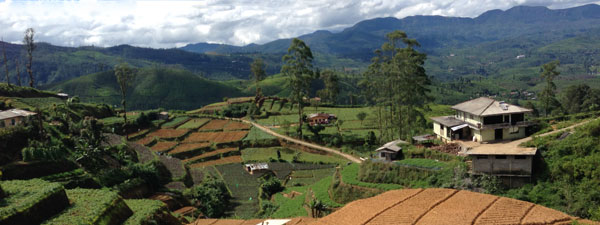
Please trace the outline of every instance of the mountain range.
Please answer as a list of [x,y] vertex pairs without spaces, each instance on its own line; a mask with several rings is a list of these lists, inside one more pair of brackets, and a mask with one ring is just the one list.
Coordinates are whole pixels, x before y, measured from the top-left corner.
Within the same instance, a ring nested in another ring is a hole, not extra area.
[[[395,30],[402,30],[422,44],[419,50],[428,54],[425,67],[439,93],[455,93],[445,99],[453,99],[448,104],[474,96],[484,94],[492,95],[507,91],[517,90],[540,91],[542,83],[539,77],[539,66],[553,60],[561,60],[560,73],[557,82],[559,89],[571,84],[582,82],[594,87],[600,86],[600,5],[591,4],[573,8],[552,10],[544,7],[520,6],[505,10],[492,10],[473,18],[444,17],[440,16],[412,16],[401,19],[389,17],[362,21],[339,32],[319,31],[300,36],[311,48],[315,56],[315,66],[322,70],[328,68],[340,71],[355,71],[345,82],[350,90],[355,90],[356,80],[360,78],[356,73],[364,70],[373,56],[373,51],[378,48],[386,41],[385,34]],[[156,106],[167,93],[162,90],[176,90],[198,98],[220,99],[230,93],[235,96],[252,93],[250,84],[239,80],[246,80],[250,74],[250,64],[255,57],[262,57],[267,65],[267,75],[277,74],[281,65],[281,57],[287,50],[291,39],[279,39],[265,44],[241,46],[201,43],[193,44],[177,49],[154,49],[123,45],[105,48],[90,46],[76,48],[55,46],[45,43],[39,43],[34,55],[33,69],[38,86],[48,89],[67,91],[71,94],[95,99],[88,91],[75,85],[85,83],[85,87],[101,89],[117,87],[106,79],[95,79],[90,77],[106,76],[117,63],[126,62],[140,68],[167,68],[166,76],[178,74],[177,79],[203,83],[211,82],[215,88],[198,96],[192,94],[199,89],[176,82],[168,85],[161,79],[138,80],[144,83],[144,88],[158,90],[147,98],[135,98],[146,101],[135,106],[143,108]],[[5,43],[12,84],[17,80],[14,59],[19,58],[21,75],[25,81],[25,52],[22,45]],[[282,85],[271,85],[274,90],[268,90],[269,93],[286,93]],[[281,83],[281,76],[275,83]],[[204,100],[197,104],[206,104]],[[185,108],[191,108],[186,102]],[[94,82],[100,80],[108,82]]]

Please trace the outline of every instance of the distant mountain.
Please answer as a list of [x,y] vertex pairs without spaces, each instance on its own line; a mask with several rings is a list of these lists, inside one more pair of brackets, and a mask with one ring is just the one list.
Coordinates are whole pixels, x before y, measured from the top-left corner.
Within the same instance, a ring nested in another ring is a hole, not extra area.
[[[249,65],[253,58],[236,55],[211,55],[194,53],[177,49],[159,49],[135,47],[127,45],[121,45],[107,48],[93,47],[80,47],[76,48],[55,46],[45,43],[37,43],[37,47],[34,53],[33,71],[36,85],[41,85],[54,83],[96,72],[106,71],[111,69],[120,62],[127,62],[137,67],[146,67],[154,65],[168,65],[172,67],[179,67],[201,75],[207,78],[216,79],[246,78],[250,73]],[[11,83],[17,82],[15,58],[20,60],[20,71],[22,79],[28,80],[25,70],[25,51],[22,45],[5,43],[9,69],[11,74]],[[3,83],[5,79],[3,75],[0,79]]]
[[[199,108],[207,104],[215,102],[222,101],[223,97],[238,97],[247,95],[240,90],[222,83],[218,81],[214,81],[202,78],[186,70],[167,68],[146,68],[140,70],[128,95],[127,100],[128,107],[132,109],[151,109],[155,108],[178,109],[190,109]],[[69,93],[72,96],[79,96],[82,101],[102,103],[120,106],[120,91],[113,70],[83,76],[49,86],[44,89]]]
[[[317,31],[313,33],[300,36],[313,50],[325,54],[331,54],[343,58],[350,58],[368,61],[372,56],[372,51],[380,46],[385,40],[384,35],[394,30],[401,30],[406,31],[409,37],[417,39],[422,44],[422,49],[430,54],[437,54],[439,49],[452,48],[461,48],[493,41],[530,35],[544,34],[553,36],[576,35],[599,27],[600,21],[600,5],[591,4],[573,8],[553,10],[544,7],[518,6],[505,11],[499,10],[493,10],[486,12],[475,18],[467,18],[432,16],[412,16],[401,19],[389,17],[362,21],[338,33],[333,33],[326,31]],[[261,45],[250,45],[241,47],[226,45],[189,44],[181,49],[194,52],[210,52],[227,53],[240,52],[281,53],[287,50],[291,39],[280,39]]]

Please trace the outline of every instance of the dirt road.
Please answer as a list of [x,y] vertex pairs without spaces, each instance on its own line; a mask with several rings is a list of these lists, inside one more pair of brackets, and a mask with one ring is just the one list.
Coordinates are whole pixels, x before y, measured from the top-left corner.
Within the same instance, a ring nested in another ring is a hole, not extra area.
[[363,161],[356,157],[342,152],[338,150],[318,145],[304,141],[284,135],[277,133],[270,129],[266,127],[256,123],[248,120],[242,119],[231,118],[231,119],[240,121],[242,122],[251,124],[256,127],[272,135],[285,140],[291,142],[308,147],[313,149],[320,150],[341,156],[353,162],[358,163],[363,163],[361,162]]

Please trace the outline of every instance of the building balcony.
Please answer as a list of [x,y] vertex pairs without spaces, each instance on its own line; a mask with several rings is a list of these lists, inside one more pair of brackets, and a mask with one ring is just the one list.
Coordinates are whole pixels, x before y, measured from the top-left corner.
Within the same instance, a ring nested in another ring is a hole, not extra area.
[[518,121],[520,122],[511,123],[507,123],[487,124],[485,125],[477,124],[477,126],[480,129],[497,129],[513,127],[527,127],[535,124],[535,122],[529,121]]

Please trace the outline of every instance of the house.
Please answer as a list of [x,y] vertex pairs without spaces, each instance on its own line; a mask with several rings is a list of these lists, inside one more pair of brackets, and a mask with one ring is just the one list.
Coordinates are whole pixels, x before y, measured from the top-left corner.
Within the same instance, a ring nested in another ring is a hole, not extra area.
[[310,126],[313,126],[319,124],[329,124],[338,118],[336,116],[335,114],[319,113],[312,113],[314,114],[310,114],[307,118],[308,121]]
[[15,126],[22,123],[27,117],[34,115],[36,115],[36,113],[20,109],[8,109],[10,110],[0,111],[0,128]]
[[376,154],[374,158],[377,159],[385,161],[391,161],[397,159],[399,154],[400,153],[402,149],[398,144],[406,144],[407,142],[400,140],[396,140],[387,143],[375,150]]
[[526,127],[533,125],[533,123],[525,120],[525,114],[532,112],[532,110],[500,101],[485,97],[476,98],[450,107],[455,111],[455,115],[451,116],[432,117],[434,132],[438,138],[446,142],[454,140],[471,140],[479,142],[486,142],[524,138],[526,135],[525,131]]
[[262,172],[267,172],[269,169],[269,167],[267,163],[256,163],[252,164],[245,164],[245,170],[251,174]]

